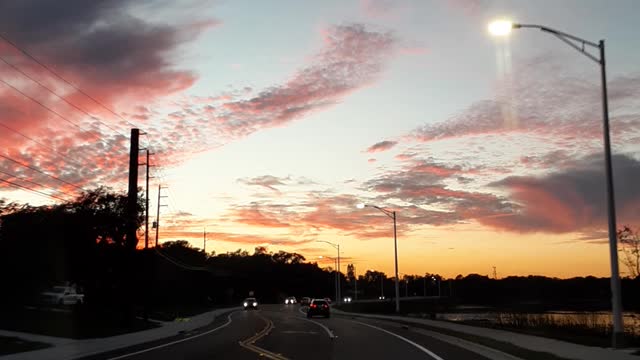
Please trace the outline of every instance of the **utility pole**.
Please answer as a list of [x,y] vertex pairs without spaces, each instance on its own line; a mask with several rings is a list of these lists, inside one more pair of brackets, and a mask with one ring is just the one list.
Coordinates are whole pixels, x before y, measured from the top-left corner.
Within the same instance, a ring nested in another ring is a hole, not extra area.
[[355,288],[355,292],[354,296],[356,301],[358,300],[358,296],[357,281],[358,280],[355,267],[353,268],[354,282]]
[[137,243],[137,237],[136,232],[137,228],[136,224],[137,220],[137,197],[138,165],[139,141],[139,129],[135,128],[131,129],[130,150],[130,161],[128,186],[127,209],[128,227],[126,233],[126,243],[129,248],[135,250]]
[[206,237],[207,233],[206,231],[206,227],[204,228],[203,239],[203,250],[206,256],[206,241],[207,241]]
[[168,196],[162,196],[161,194],[161,190],[167,187],[162,187],[159,183],[158,188],[158,200],[157,207],[156,228],[156,233],[155,244],[156,248],[159,244],[159,240],[160,218],[160,208],[163,206],[168,206],[166,205],[162,205],[161,202],[161,198],[165,198]]
[[145,249],[148,249],[149,241],[149,201],[150,203],[149,196],[149,189],[150,169],[150,155],[155,155],[150,152],[148,148],[146,148],[146,162],[138,165],[145,165],[146,167],[145,195]]
[[497,271],[495,266],[493,266],[493,278],[496,279],[497,279]]

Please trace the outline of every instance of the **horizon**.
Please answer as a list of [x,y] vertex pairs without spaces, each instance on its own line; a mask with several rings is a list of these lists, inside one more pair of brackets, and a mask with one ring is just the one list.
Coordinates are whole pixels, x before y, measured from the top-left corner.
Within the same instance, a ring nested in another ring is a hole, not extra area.
[[[271,4],[217,3],[211,6],[196,0],[158,6],[158,1],[125,0],[109,6],[91,3],[51,5],[55,20],[35,4],[21,4],[1,14],[0,51],[1,146],[0,200],[36,206],[72,201],[83,191],[105,185],[119,192],[127,189],[130,128],[141,129],[141,148],[151,149],[150,239],[156,239],[151,224],[160,205],[160,242],[183,240],[200,249],[206,232],[206,249],[217,254],[260,247],[298,253],[327,267],[337,251],[324,242],[340,243],[342,273],[352,263],[361,275],[368,269],[393,274],[393,222],[374,208],[357,209],[361,202],[397,212],[399,273],[404,274],[438,274],[449,279],[461,274],[490,274],[495,266],[499,277],[532,275],[563,279],[589,276],[610,278],[599,75],[597,66],[547,33],[522,29],[505,38],[492,38],[486,28],[491,20],[504,19],[550,26],[595,41],[606,39],[617,226],[639,228],[640,128],[640,45],[634,26],[635,1],[618,1],[614,7],[600,1],[520,2],[457,0],[427,2],[374,0],[332,1],[310,6],[289,0]],[[140,166],[138,185],[144,187],[144,168]],[[620,276],[629,275],[621,260]],[[157,203],[159,185],[164,197]]]

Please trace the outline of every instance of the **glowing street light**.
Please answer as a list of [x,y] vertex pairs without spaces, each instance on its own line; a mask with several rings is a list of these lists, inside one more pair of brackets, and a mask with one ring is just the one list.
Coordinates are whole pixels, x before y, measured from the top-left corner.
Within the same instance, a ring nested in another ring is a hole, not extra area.
[[488,29],[489,33],[495,36],[505,36],[509,34],[514,27],[514,25],[511,21],[505,20],[497,20],[492,22],[488,25]]
[[[541,25],[512,23],[504,20],[489,23],[489,30],[492,35],[505,36],[513,29],[530,28],[536,29],[553,35],[593,61],[599,65],[602,91],[603,128],[603,138],[605,167],[608,226],[610,263],[611,271],[612,316],[613,328],[612,344],[614,348],[622,346],[624,331],[623,325],[621,291],[618,262],[617,233],[613,176],[610,137],[606,69],[605,54],[605,41],[594,42],[583,39],[576,36]],[[597,49],[597,53],[590,52],[589,49]]]

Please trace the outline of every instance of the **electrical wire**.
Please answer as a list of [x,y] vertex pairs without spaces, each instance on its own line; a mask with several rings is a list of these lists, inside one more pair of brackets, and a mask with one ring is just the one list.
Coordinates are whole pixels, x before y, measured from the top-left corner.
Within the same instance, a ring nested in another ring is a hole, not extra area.
[[13,69],[21,74],[48,91],[48,92],[52,94],[57,98],[65,102],[70,106],[88,116],[93,119],[94,119],[106,127],[120,135],[125,137],[127,136],[123,134],[118,130],[105,123],[99,119],[94,117],[86,111],[72,103],[65,98],[59,95],[48,87],[24,72],[20,69],[14,65],[5,60],[4,58],[0,57],[0,60],[9,66]]
[[112,114],[124,121],[133,127],[138,128],[138,126],[132,123],[96,99],[74,84],[63,77],[51,68],[40,61],[28,52],[9,39],[4,35],[0,33],[0,38],[13,47],[35,62],[48,71],[56,77],[64,82],[83,95],[90,99],[95,103],[103,108]]
[[60,194],[67,196],[73,197],[73,195],[69,194],[49,186],[44,185],[28,179],[26,179],[17,175],[13,174],[0,170],[0,173],[4,174],[11,177],[18,179],[24,182],[30,183],[34,185],[52,190]]
[[40,195],[59,200],[64,202],[68,201],[68,200],[58,197],[54,195],[47,194],[43,192],[21,185],[15,183],[4,179],[0,179],[0,181],[1,181],[15,187],[35,193]]
[[186,265],[164,254],[159,250],[155,246],[154,248],[155,252],[161,256],[163,258],[173,264],[181,268],[188,270],[195,271],[199,271],[212,272],[209,268],[203,267],[196,267],[194,266]]
[[0,157],[32,170],[44,175],[53,179],[71,186],[84,192],[85,190],[82,188],[74,184],[67,181],[46,173],[38,169],[11,158],[7,156],[0,154]]
[[79,166],[85,166],[71,158],[57,151],[53,148],[34,139],[21,132],[2,123],[0,123],[0,127],[2,127],[13,132],[18,134],[23,137],[49,150],[63,158],[68,160]]
[[[11,88],[25,97],[29,99],[38,104],[52,113],[84,132],[91,133],[74,122],[70,120],[65,117],[36,99],[28,95],[16,87],[9,83],[1,79],[0,78],[0,82]],[[100,140],[100,137],[95,136]]]

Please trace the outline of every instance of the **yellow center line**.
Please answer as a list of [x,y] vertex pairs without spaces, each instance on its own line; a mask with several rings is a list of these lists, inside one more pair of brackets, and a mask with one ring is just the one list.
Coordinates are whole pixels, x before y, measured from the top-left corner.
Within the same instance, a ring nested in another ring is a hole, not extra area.
[[274,323],[270,320],[258,315],[259,317],[267,323],[267,326],[257,333],[249,338],[239,342],[239,345],[262,356],[266,357],[273,360],[288,360],[287,358],[279,354],[274,353],[258,346],[254,344],[258,340],[269,334],[269,333],[274,327]]

